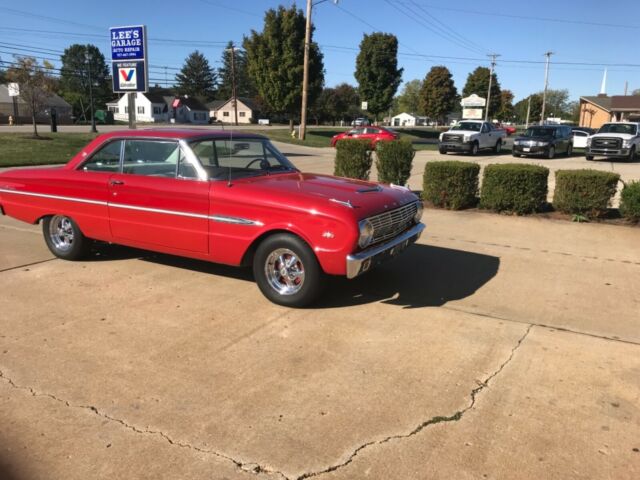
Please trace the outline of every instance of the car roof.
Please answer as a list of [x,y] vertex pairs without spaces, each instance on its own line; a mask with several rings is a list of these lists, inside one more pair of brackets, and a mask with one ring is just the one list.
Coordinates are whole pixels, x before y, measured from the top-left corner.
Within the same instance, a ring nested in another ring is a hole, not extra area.
[[260,139],[267,139],[262,135],[247,132],[227,130],[189,129],[163,128],[150,128],[152,129],[121,130],[104,133],[98,137],[104,140],[112,138],[152,138],[182,140],[191,140],[201,138],[218,138],[222,139],[237,138],[242,138],[247,139],[251,138]]

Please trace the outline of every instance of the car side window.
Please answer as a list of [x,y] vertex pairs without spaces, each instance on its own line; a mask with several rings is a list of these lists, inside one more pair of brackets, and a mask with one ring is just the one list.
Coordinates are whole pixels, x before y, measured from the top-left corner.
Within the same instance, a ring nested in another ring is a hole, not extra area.
[[115,173],[119,171],[121,147],[122,147],[122,140],[115,140],[105,145],[80,166],[79,169],[85,171],[102,172]]
[[123,173],[152,176],[175,177],[180,153],[180,148],[178,142],[172,141],[138,140],[126,140],[125,144],[123,162]]
[[488,128],[487,124],[483,124],[481,129],[481,133],[484,133],[488,132],[489,128]]
[[198,173],[195,167],[191,163],[186,156],[183,150],[180,148],[179,153],[178,167],[177,174],[178,178],[185,179],[199,179]]

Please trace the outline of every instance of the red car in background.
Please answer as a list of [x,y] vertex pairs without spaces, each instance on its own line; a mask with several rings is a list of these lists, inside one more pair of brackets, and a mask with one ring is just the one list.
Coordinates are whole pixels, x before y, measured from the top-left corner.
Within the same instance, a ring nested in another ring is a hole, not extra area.
[[515,126],[499,124],[494,124],[495,128],[504,130],[508,136],[509,136],[516,132],[516,128]]
[[331,146],[335,147],[337,142],[340,140],[356,139],[363,140],[369,140],[374,150],[378,142],[383,141],[389,141],[396,140],[400,137],[397,133],[383,127],[371,126],[363,126],[361,127],[357,127],[345,132],[333,136],[331,140]]

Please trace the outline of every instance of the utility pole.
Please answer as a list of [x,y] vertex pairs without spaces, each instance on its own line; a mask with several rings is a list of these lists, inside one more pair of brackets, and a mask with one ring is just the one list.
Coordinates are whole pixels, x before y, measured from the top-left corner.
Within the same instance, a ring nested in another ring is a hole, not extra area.
[[489,84],[487,96],[487,101],[485,113],[485,122],[488,122],[490,103],[491,97],[492,79],[494,70],[496,63],[496,58],[501,55],[494,53],[488,55],[492,59],[491,63],[489,80]]
[[526,120],[525,129],[528,128],[529,124],[530,115],[531,101],[531,96],[528,97],[527,111],[526,116]]
[[86,56],[87,63],[87,67],[89,87],[90,103],[91,125],[91,133],[97,133],[94,110],[94,106],[92,90],[91,65],[92,57],[89,50],[90,46],[87,44],[87,58]]
[[306,24],[305,35],[304,52],[303,75],[302,98],[301,115],[301,119],[299,135],[300,140],[304,140],[306,134],[307,112],[308,81],[309,67],[309,53],[311,29],[312,0],[307,0],[306,7]]
[[544,124],[546,104],[546,97],[548,85],[548,78],[550,58],[554,52],[548,51],[544,54],[547,57],[545,67],[545,75],[543,95],[542,104],[541,117],[540,124],[542,125]]
[[235,62],[235,46],[232,44],[230,49],[231,53],[232,82],[232,100],[234,109],[235,119],[235,126],[238,126],[238,117],[237,100],[236,85]]

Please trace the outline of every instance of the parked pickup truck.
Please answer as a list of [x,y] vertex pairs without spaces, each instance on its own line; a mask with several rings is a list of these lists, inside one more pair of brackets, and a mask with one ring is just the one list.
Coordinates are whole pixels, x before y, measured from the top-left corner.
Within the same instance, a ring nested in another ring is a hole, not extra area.
[[482,149],[492,149],[496,154],[501,151],[506,135],[504,130],[495,128],[488,122],[469,120],[464,120],[455,125],[448,131],[441,134],[439,138],[439,153],[444,154],[451,152],[465,152],[475,156]]
[[637,158],[637,153],[640,148],[640,123],[630,122],[619,122],[615,123],[606,123],[593,135],[587,138],[587,144],[585,152],[586,160],[593,160],[595,156],[603,156],[607,158],[624,158],[633,161]]

